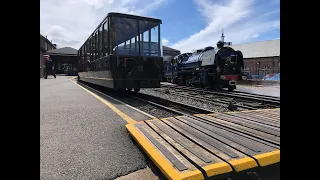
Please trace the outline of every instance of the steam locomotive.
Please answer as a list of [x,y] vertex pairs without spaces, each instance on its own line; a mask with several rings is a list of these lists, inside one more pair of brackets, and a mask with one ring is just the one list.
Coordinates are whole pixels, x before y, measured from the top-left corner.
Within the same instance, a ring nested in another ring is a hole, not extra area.
[[216,48],[210,46],[203,49],[196,50],[192,53],[185,53],[178,55],[166,62],[164,62],[164,76],[167,80],[179,85],[183,85],[199,87],[211,88],[220,90],[223,88],[228,88],[229,91],[236,89],[236,82],[241,74],[241,70],[243,67],[243,55],[241,51],[235,50],[228,46],[232,44],[229,42],[223,42],[223,38],[222,41],[218,41]]

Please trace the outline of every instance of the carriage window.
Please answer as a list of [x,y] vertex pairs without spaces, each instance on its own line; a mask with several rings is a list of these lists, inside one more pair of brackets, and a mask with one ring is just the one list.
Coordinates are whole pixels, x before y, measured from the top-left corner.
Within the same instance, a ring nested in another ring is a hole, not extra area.
[[40,68],[42,68],[42,55],[40,53]]
[[162,48],[161,41],[159,41],[160,33],[159,35],[160,24],[155,23],[151,22],[148,23],[154,27],[152,28],[151,29],[151,54],[149,55],[154,56],[162,56]]
[[90,41],[89,39],[86,43],[86,61],[90,61],[91,59],[91,46]]
[[133,52],[137,52],[137,47],[135,41],[136,43],[136,38],[132,38],[131,40],[130,47],[130,51]]
[[151,42],[149,40],[149,31],[146,31],[141,34],[144,34],[140,37],[142,37],[141,42],[142,40],[141,51],[141,55],[144,56],[150,56],[150,50]]
[[99,44],[98,31],[95,33],[95,52],[94,50],[95,54],[95,59],[98,59],[99,57],[99,45],[98,47]]
[[[118,54],[123,55],[128,55],[139,56],[137,55],[146,56],[162,56],[159,40],[159,23],[149,22],[151,21],[145,21],[134,19],[117,17],[113,17],[111,25],[112,29],[111,36],[113,42],[111,43],[113,48]],[[134,38],[138,36],[140,38]],[[131,43],[129,42],[131,38]],[[130,49],[131,46],[131,51]]]
[[103,49],[102,45],[103,37],[102,39],[103,35],[102,33],[103,31],[102,32],[103,26],[100,26],[99,29],[99,57],[103,57],[104,56],[103,53],[102,49]]
[[[138,50],[137,52],[133,51],[131,51],[126,47],[129,47],[129,44],[127,44],[127,41],[133,38],[138,35],[138,22],[136,19],[132,19],[119,17],[114,17],[112,18],[111,39],[111,44],[112,48],[115,52],[115,53],[123,55],[137,55],[139,54]],[[125,47],[125,43],[126,41],[126,45]]]
[[92,37],[92,58],[93,62],[95,59],[95,48],[96,40],[95,33]]
[[104,44],[104,53],[106,53],[102,56],[107,56],[108,52],[108,22],[107,22],[103,25],[104,31],[102,32],[104,32],[102,36],[102,37]]

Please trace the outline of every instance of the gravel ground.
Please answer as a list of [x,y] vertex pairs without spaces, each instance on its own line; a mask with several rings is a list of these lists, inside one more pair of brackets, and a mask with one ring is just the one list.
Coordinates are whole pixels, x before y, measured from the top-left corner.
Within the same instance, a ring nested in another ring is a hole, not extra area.
[[177,114],[170,112],[169,112],[160,108],[154,106],[143,102],[132,98],[127,97],[125,98],[121,97],[117,97],[119,100],[130,105],[147,113],[155,117],[160,118],[164,118],[178,116],[181,114]]
[[153,89],[149,88],[151,89],[141,89],[140,92],[146,94],[158,97],[165,99],[171,100],[183,103],[188,105],[192,105],[198,107],[210,110],[216,112],[225,112],[229,111],[227,107],[229,105],[227,105],[219,103],[212,104],[214,103],[208,103],[192,99],[175,95],[167,94],[164,93],[159,91],[159,89]]
[[[256,94],[266,95],[280,97],[280,85],[242,85],[238,84],[237,87],[237,89],[233,91],[246,92]],[[176,86],[177,85],[165,82],[161,82],[163,83],[161,84],[170,85]]]
[[280,86],[278,85],[274,86],[256,85],[237,85],[237,87],[236,91],[242,92],[246,92],[255,94],[259,94],[273,96],[280,97]]

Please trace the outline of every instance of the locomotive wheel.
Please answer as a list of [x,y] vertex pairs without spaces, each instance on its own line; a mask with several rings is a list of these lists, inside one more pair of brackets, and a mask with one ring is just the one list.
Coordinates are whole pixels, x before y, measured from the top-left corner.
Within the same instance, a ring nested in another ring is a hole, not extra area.
[[134,88],[134,92],[137,93],[140,91],[140,87],[138,88]]
[[128,91],[132,91],[132,88],[127,88]]
[[178,85],[184,85],[184,82],[183,77],[180,77],[180,79],[179,77],[177,81]]
[[215,85],[214,88],[214,89],[219,91],[222,90],[222,85],[219,83]]
[[173,83],[176,84],[177,84],[177,78],[173,78]]

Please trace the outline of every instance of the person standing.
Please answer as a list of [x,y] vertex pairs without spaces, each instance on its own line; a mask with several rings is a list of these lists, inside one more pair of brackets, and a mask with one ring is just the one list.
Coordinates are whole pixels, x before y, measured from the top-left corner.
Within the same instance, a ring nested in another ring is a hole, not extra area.
[[51,58],[49,57],[51,56],[48,56],[46,62],[46,74],[45,79],[47,79],[48,73],[49,73],[54,76],[55,79],[56,77],[56,76],[54,72],[54,66]]

